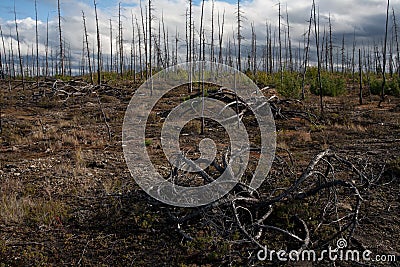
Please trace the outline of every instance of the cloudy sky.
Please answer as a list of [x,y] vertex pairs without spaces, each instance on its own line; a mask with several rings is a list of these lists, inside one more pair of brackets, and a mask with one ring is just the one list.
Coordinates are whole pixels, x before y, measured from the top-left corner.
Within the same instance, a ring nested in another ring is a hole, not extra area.
[[[355,32],[358,44],[366,44],[381,41],[384,33],[385,23],[386,0],[320,0],[316,1],[320,14],[321,31],[327,23],[327,17],[331,17],[334,38],[339,46],[344,35],[349,45],[353,42],[352,38]],[[77,55],[82,52],[82,38],[83,34],[82,17],[83,10],[87,18],[87,25],[91,46],[95,46],[95,24],[93,2],[78,0],[61,0],[62,25],[65,39],[73,52]],[[243,32],[245,42],[251,40],[251,23],[254,24],[259,44],[265,42],[265,22],[276,26],[278,22],[278,0],[241,0],[244,18]],[[180,38],[180,44],[184,46],[185,34],[185,11],[188,5],[188,0],[153,0],[155,20],[153,24],[156,28],[162,15],[171,40],[177,30]],[[20,36],[22,53],[26,53],[35,42],[35,11],[34,0],[15,0],[15,5]],[[303,40],[303,36],[308,26],[307,21],[310,15],[311,0],[292,0],[287,2],[281,1],[283,12],[287,9],[289,15],[292,43],[297,44]],[[51,45],[55,48],[58,44],[57,29],[57,0],[37,0],[39,23],[40,52],[44,51],[44,46],[46,35],[46,20],[49,19],[49,32]],[[117,28],[118,1],[112,0],[97,0],[100,23],[100,28],[103,54],[107,55],[110,49],[109,28],[109,20],[112,20],[115,39]],[[1,0],[0,5],[0,23],[5,39],[6,48],[15,36],[14,13],[14,1],[8,0]],[[233,36],[234,31],[236,31],[235,16],[236,7],[235,0],[215,0],[215,25],[217,25],[217,15],[225,12],[225,37]],[[131,22],[132,14],[140,19],[139,0],[121,0],[123,17],[124,37],[128,44],[132,37]],[[211,0],[205,2],[205,28],[208,33],[208,40],[211,32]],[[200,23],[200,0],[194,0],[194,22],[197,29]],[[395,9],[395,15],[400,14],[400,0],[391,0],[391,9]],[[147,4],[147,0],[142,0],[143,7]]]

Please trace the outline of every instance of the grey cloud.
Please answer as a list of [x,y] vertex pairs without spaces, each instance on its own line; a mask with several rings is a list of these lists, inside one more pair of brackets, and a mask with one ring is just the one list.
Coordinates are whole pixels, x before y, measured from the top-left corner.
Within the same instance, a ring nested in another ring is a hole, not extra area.
[[[327,16],[331,15],[335,45],[340,47],[343,35],[348,44],[352,43],[354,30],[359,43],[379,41],[383,36],[386,9],[384,0],[356,0],[350,1],[346,0],[332,1],[321,0],[317,3],[321,17],[320,22],[322,31],[325,24],[327,29]],[[94,48],[96,32],[95,27],[94,10],[91,1],[67,0],[61,0],[62,4],[63,23],[63,35],[67,43],[71,48],[78,59],[82,50],[82,41],[83,31],[81,10],[85,10],[90,46]],[[259,45],[265,42],[265,25],[266,21],[277,27],[278,13],[277,0],[254,0],[243,2],[242,6],[245,18],[242,34],[245,36],[244,45],[251,40],[251,25],[254,21]],[[177,30],[180,36],[180,46],[184,46],[185,32],[185,11],[187,7],[187,0],[153,0],[155,20],[153,24],[157,33],[158,21],[163,13],[166,26],[172,41]],[[291,35],[293,46],[303,42],[303,35],[307,28],[310,15],[311,1],[307,0],[287,1],[291,31]],[[113,6],[102,9],[101,3],[98,8],[103,55],[108,56],[110,50],[109,27],[109,19],[113,20],[113,38],[117,37],[117,24],[118,4],[116,1]],[[217,24],[217,17],[218,11],[222,15],[225,9],[225,23],[224,42],[229,38],[233,39],[233,31],[236,31],[236,5],[220,1],[215,1],[215,28]],[[122,4],[125,50],[129,52],[132,35],[131,22],[131,12],[138,17],[140,24],[140,11],[137,0],[123,0]],[[23,43],[23,52],[35,43],[34,26],[34,21],[28,17],[34,17],[34,12],[32,8],[32,14],[27,14],[24,20],[25,14],[19,14],[19,18],[23,20],[19,25],[20,36]],[[56,12],[50,14],[50,42],[54,49],[58,46],[58,36]],[[205,9],[205,29],[209,40],[211,29],[211,2],[206,0]],[[43,53],[46,33],[46,21],[41,21],[39,28],[41,50]],[[15,27],[12,22],[7,22],[2,19],[0,14],[0,22],[3,28],[3,33],[7,35],[9,26],[14,37]],[[194,22],[197,30],[199,26],[200,14],[200,6],[194,6]],[[396,11],[400,10],[400,0],[392,0],[391,5]],[[286,16],[285,12],[286,3],[282,2],[282,24],[284,28]],[[55,12],[57,5],[57,0],[41,0],[54,7]],[[143,9],[147,1],[143,0]]]

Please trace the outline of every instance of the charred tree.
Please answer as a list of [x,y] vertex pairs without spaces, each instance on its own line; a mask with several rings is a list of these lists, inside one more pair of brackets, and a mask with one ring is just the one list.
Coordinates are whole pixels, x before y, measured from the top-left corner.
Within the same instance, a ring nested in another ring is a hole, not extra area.
[[38,29],[38,19],[37,4],[37,0],[35,0],[35,32],[36,50],[36,79],[37,85],[39,88],[39,46]]
[[57,0],[58,19],[59,39],[59,46],[60,52],[59,50],[60,58],[61,76],[64,76],[64,58],[63,43],[62,36],[61,19],[61,13],[60,0]]
[[98,85],[101,85],[101,44],[99,28],[98,20],[97,7],[96,0],[94,0],[95,17],[96,23],[97,42],[97,81]]
[[[313,0],[313,8],[314,20],[315,36],[316,44],[317,56],[318,74],[317,81],[319,89],[320,100],[320,104],[321,114],[323,117],[323,93],[322,89],[321,70],[320,53],[319,44],[319,23],[317,24],[316,9],[315,0]],[[319,17],[318,20],[319,21]]]
[[15,1],[14,4],[14,11],[15,27],[16,31],[17,45],[19,61],[20,69],[20,73],[22,81],[22,85],[23,89],[25,89],[24,78],[24,73],[22,59],[20,47],[20,42],[19,37],[18,26],[16,14]]
[[302,79],[301,98],[303,101],[305,98],[305,82],[308,64],[309,53],[310,41],[310,36],[312,28],[313,13],[313,9],[312,7],[310,12],[311,12],[309,21],[309,25],[307,35],[307,43],[305,49],[304,58],[303,75]]
[[385,28],[385,34],[383,52],[383,57],[382,72],[383,78],[381,90],[381,99],[379,103],[379,105],[380,107],[383,101],[384,103],[385,95],[386,75],[386,62],[387,56],[386,58],[387,42],[388,28],[389,12],[390,0],[388,0],[387,3],[386,19]]
[[83,10],[82,9],[82,14],[84,30],[84,34],[86,46],[86,50],[88,62],[88,66],[90,79],[90,83],[93,84],[93,77],[91,63],[90,50],[89,48],[88,37],[86,24],[86,20],[85,15]]
[[220,17],[218,13],[218,22],[219,34],[218,32],[219,38],[219,55],[218,59],[220,64],[224,63],[223,62],[222,44],[223,44],[224,27],[225,13],[225,9],[224,12],[222,16],[222,23],[220,23]]
[[362,71],[362,62],[361,53],[361,49],[359,49],[359,102],[361,106],[363,103],[363,91],[362,80],[363,82],[362,76],[363,78]]
[[241,41],[243,38],[242,34],[241,36],[242,21],[241,8],[240,4],[240,0],[237,0],[237,38],[238,42],[237,61],[237,67],[240,72],[242,70],[241,63]]

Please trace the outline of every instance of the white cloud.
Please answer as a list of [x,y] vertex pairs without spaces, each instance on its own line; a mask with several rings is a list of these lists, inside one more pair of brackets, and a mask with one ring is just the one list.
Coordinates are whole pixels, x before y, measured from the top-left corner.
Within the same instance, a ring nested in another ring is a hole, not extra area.
[[[321,30],[327,23],[327,18],[330,14],[333,25],[335,39],[340,42],[344,34],[351,44],[351,38],[355,29],[357,35],[370,40],[379,40],[383,34],[386,8],[385,1],[371,0],[350,0],[327,1],[321,0],[318,4],[321,20]],[[76,0],[61,0],[63,18],[62,23],[63,37],[78,60],[82,51],[82,40],[83,34],[82,9],[85,13],[91,50],[96,44],[96,30],[93,3]],[[276,0],[254,0],[250,1],[243,1],[242,8],[245,19],[243,25],[244,43],[249,42],[251,37],[251,29],[250,24],[254,23],[259,44],[264,42],[266,21],[276,26],[278,21],[278,8]],[[176,29],[179,34],[181,47],[185,44],[185,13],[188,6],[188,0],[153,0],[154,12],[153,30],[157,35],[159,22],[163,13],[165,26],[168,31],[171,44],[174,39]],[[299,0],[287,2],[291,31],[292,43],[297,45],[299,41],[303,41],[303,34],[308,27],[307,21],[310,15],[311,1]],[[99,8],[98,13],[103,55],[108,56],[110,49],[110,36],[109,20],[112,19],[113,31],[113,38],[117,37],[118,21],[118,3],[98,0],[99,6],[108,8]],[[218,32],[217,15],[225,13],[224,42],[236,32],[236,5],[221,1],[215,1],[215,7],[214,20],[216,41]],[[131,13],[138,18],[140,27],[141,23],[139,0],[125,0],[121,2],[122,10],[123,35],[126,42],[124,47],[125,51],[130,51],[130,44],[132,36],[131,19]],[[30,17],[17,19],[22,53],[26,53],[35,43],[35,20]],[[58,24],[56,13],[52,13],[49,22],[49,33],[50,43],[54,50],[58,48]],[[4,21],[0,14],[0,19],[7,49],[10,42],[10,30],[13,38],[15,38],[15,28],[14,21]],[[211,1],[207,0],[204,6],[204,27],[209,41],[211,33]],[[46,21],[39,21],[40,52],[44,54],[44,45],[46,41]],[[196,29],[196,41],[198,41],[198,32],[200,21],[201,6],[193,6],[194,22]],[[282,2],[282,27],[285,27],[286,11],[286,3]],[[391,5],[397,11],[400,7],[400,0],[392,0]],[[147,12],[146,7],[147,1],[142,0],[143,11]],[[56,7],[55,1],[45,0],[51,4]],[[114,41],[114,51],[116,46]]]

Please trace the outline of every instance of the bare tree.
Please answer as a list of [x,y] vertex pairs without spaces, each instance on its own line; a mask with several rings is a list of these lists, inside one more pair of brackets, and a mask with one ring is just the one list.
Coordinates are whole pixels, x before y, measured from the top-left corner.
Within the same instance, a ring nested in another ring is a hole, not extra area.
[[222,64],[223,62],[222,47],[223,41],[224,29],[225,11],[224,9],[224,12],[222,16],[222,23],[220,23],[220,17],[218,12],[218,18],[219,40],[219,63]]
[[[151,0],[148,0],[148,43],[149,61],[149,72],[148,77],[151,77],[152,75],[152,18],[152,5]],[[152,88],[151,89],[152,91]]]
[[293,70],[293,59],[292,48],[290,34],[290,25],[288,12],[287,8],[287,4],[286,6],[286,10],[287,24],[288,43],[289,55],[289,69],[291,73]]
[[98,22],[97,7],[96,0],[94,0],[95,15],[96,23],[97,41],[97,82],[100,86],[101,84],[101,44],[99,28]]
[[189,69],[190,67],[189,74],[189,79],[188,92],[191,93],[192,93],[193,89],[192,78],[193,73],[192,64],[192,58],[194,47],[194,41],[192,42],[194,39],[194,32],[192,18],[192,11],[193,5],[192,0],[189,0],[189,26],[189,37],[188,41],[189,45],[189,59],[188,57],[189,65]]
[[363,78],[362,71],[362,62],[361,53],[361,49],[359,49],[359,102],[361,106],[363,103],[363,93],[362,80],[363,82],[362,76]]
[[45,77],[49,76],[48,75],[49,68],[48,59],[48,54],[49,38],[49,19],[47,15],[46,26],[46,36],[45,53]]
[[118,36],[119,54],[119,64],[120,74],[121,78],[123,76],[124,68],[124,61],[123,42],[123,30],[121,16],[121,3],[119,3],[118,8]]
[[256,57],[257,51],[257,46],[256,35],[254,25],[254,23],[251,23],[252,36],[251,47],[251,63],[249,67],[251,70],[253,74],[254,79],[257,79],[256,75],[257,65],[256,60],[257,62],[257,55]]
[[[319,48],[319,22],[317,26],[316,8],[315,4],[315,0],[313,0],[313,4],[314,20],[315,35],[316,45],[317,55],[318,75],[317,80],[319,89],[320,101],[321,115],[323,115],[323,94],[322,90],[321,71],[320,53]],[[319,17],[318,20],[319,21]]]
[[400,52],[399,48],[398,33],[398,27],[396,19],[396,17],[395,13],[394,8],[392,8],[393,18],[394,33],[395,37],[396,47],[396,73],[397,71],[399,78],[400,76]]
[[143,76],[142,59],[142,41],[141,36],[140,29],[136,15],[135,14],[135,19],[137,31],[138,37],[138,49],[139,57],[140,75],[140,79],[143,80]]
[[[10,50],[8,54],[9,54],[10,69],[11,69],[10,71],[14,80],[16,79],[16,71],[15,64],[14,53],[13,42],[13,38],[10,38],[10,42],[9,49]],[[10,29],[10,36],[12,36],[11,30],[11,26]]]
[[3,65],[3,56],[4,56],[6,55],[4,54],[5,55],[1,54],[3,53],[0,49],[0,79],[4,79],[5,77],[5,75]]
[[355,78],[355,58],[356,42],[356,37],[355,30],[354,28],[353,39],[352,56],[351,65],[352,63],[352,85],[353,83],[352,87],[354,88]]
[[268,50],[268,54],[269,60],[268,58],[269,64],[269,73],[272,74],[273,70],[273,55],[272,38],[272,27],[273,26],[269,25],[269,32],[268,37],[269,35]]
[[22,59],[20,48],[20,42],[19,37],[18,26],[16,14],[15,1],[14,2],[14,15],[15,23],[16,33],[17,43],[18,53],[20,69],[20,73],[22,81],[22,86],[24,90],[25,88],[24,79],[24,75]]
[[136,81],[136,57],[135,40],[135,30],[134,19],[133,12],[131,12],[131,18],[132,30],[132,34],[131,55],[131,68],[134,81],[135,83]]
[[3,65],[2,67],[2,71],[6,70],[5,71],[5,74],[9,75],[9,69],[7,61],[7,56],[6,52],[4,39],[3,34],[2,28],[0,24],[0,33],[2,42],[3,50],[3,55],[5,68],[5,70]]
[[329,42],[330,60],[330,68],[332,74],[334,72],[333,55],[333,49],[332,32],[332,28],[331,17],[329,13],[328,23],[329,21]]
[[200,23],[200,28],[199,33],[200,31],[199,38],[199,58],[201,61],[202,57],[202,39],[203,27],[204,11],[204,6],[205,0],[202,0],[201,12]]
[[39,49],[38,32],[38,19],[37,4],[37,0],[35,0],[35,32],[36,50],[36,72],[37,82],[37,86],[39,86]]
[[211,16],[211,39],[210,56],[210,60],[211,62],[215,62],[215,58],[214,43],[214,8],[214,0],[211,0],[212,5]]
[[237,36],[238,44],[237,63],[237,67],[240,72],[242,70],[241,65],[241,41],[243,38],[242,34],[241,36],[242,20],[242,15],[240,3],[240,0],[237,0]]
[[302,93],[301,97],[304,101],[305,97],[305,80],[307,71],[308,63],[309,52],[310,42],[310,37],[312,24],[313,16],[313,8],[312,6],[309,22],[309,26],[307,34],[307,43],[305,48],[304,59],[303,77],[302,80]]
[[166,31],[165,26],[164,20],[164,16],[162,13],[162,18],[161,22],[162,24],[163,34],[164,58],[163,63],[164,61],[164,68],[169,67],[169,48],[168,43],[169,45],[168,34],[168,28]]
[[175,60],[174,64],[177,65],[178,63],[178,50],[179,34],[176,26],[175,35]]
[[383,52],[383,61],[382,72],[383,78],[381,92],[381,99],[379,103],[379,105],[380,107],[385,98],[385,94],[386,76],[386,58],[387,42],[388,28],[389,12],[390,0],[388,0],[387,3],[386,21],[385,28],[385,34]]
[[393,77],[394,63],[393,57],[393,53],[394,35],[394,29],[393,31],[394,26],[394,24],[391,31],[391,36],[389,44],[389,64],[388,62],[389,68],[389,73],[391,78]]
[[110,31],[110,70],[112,73],[113,69],[113,38],[112,25],[112,21],[113,20],[109,19]]
[[281,87],[283,83],[283,72],[282,55],[282,48],[281,31],[281,4],[282,3],[278,2],[278,30],[279,54],[279,64],[280,82]]
[[60,60],[61,71],[61,75],[64,76],[64,56],[63,45],[62,36],[61,19],[61,13],[60,0],[57,0],[58,19],[59,36]]
[[[145,25],[144,20],[143,9],[142,7],[141,0],[140,0],[140,4],[141,18],[142,27],[143,39],[145,54],[144,60],[145,59],[144,65],[145,63],[146,79],[148,75],[148,59],[147,55],[148,55],[147,39],[147,30],[146,32],[147,26],[147,22]],[[147,12],[145,13],[147,14]],[[147,17],[147,15],[145,16]]]
[[186,62],[189,62],[189,53],[190,55],[189,48],[189,27],[188,23],[189,25],[188,18],[188,10],[186,7],[185,14],[185,34],[186,50]]
[[86,25],[86,21],[84,11],[82,10],[83,23],[84,27],[84,35],[86,44],[86,48],[88,63],[89,73],[90,79],[90,83],[93,84],[93,77],[91,65],[91,60],[89,47],[88,38],[87,30]]

